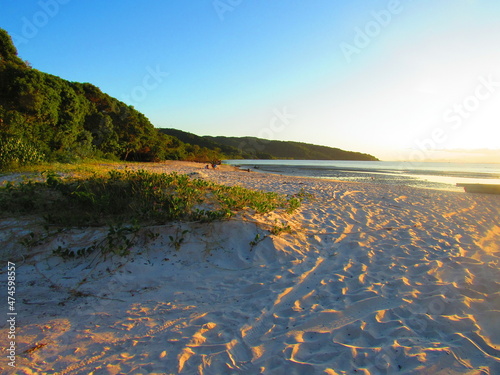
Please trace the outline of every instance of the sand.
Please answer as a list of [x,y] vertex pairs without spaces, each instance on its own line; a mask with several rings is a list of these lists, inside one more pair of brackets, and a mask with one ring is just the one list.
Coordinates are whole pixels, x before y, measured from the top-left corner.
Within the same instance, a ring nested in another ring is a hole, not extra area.
[[[145,229],[137,235],[131,257],[98,259],[94,256],[66,261],[50,253],[61,244],[78,250],[106,236],[106,228],[72,229],[33,247],[29,253],[18,241],[42,226],[36,218],[5,219],[0,222],[0,240],[2,265],[1,288],[6,291],[7,260],[16,263],[16,368],[10,367],[5,353],[0,359],[2,374],[405,374],[500,374],[500,196],[462,193],[288,177],[237,171],[230,167],[206,171],[201,164],[173,163],[154,165],[156,171],[174,170],[221,183],[289,194],[313,194],[293,216],[282,212],[260,215],[245,213],[229,221],[206,224],[178,223]],[[5,344],[9,328],[4,307],[0,335]],[[291,231],[272,235],[268,230],[289,224]]]

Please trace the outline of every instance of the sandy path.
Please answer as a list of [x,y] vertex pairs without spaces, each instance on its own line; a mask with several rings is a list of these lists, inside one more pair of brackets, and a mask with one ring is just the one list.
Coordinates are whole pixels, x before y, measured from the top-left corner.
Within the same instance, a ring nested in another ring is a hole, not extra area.
[[[10,369],[3,357],[0,364],[6,374],[400,374],[499,374],[500,366],[500,197],[285,177],[226,170],[203,170],[203,166],[175,165],[157,167],[160,171],[176,170],[222,183],[294,194],[306,192],[314,195],[291,218],[285,214],[256,215],[208,225],[184,224],[149,228],[159,237],[147,243],[145,235],[134,251],[141,253],[129,259],[109,259],[103,263],[87,259],[67,261],[42,254],[64,241],[77,247],[105,235],[105,230],[71,231],[34,250],[43,253],[17,261],[19,311],[17,371]],[[3,259],[23,250],[14,240],[27,233],[27,224],[5,220],[1,224]],[[276,221],[289,224],[294,231],[273,236],[267,231]],[[177,236],[188,229],[179,252],[173,247],[169,236]],[[4,324],[0,332],[4,338],[7,328]],[[265,239],[255,243],[256,233]]]

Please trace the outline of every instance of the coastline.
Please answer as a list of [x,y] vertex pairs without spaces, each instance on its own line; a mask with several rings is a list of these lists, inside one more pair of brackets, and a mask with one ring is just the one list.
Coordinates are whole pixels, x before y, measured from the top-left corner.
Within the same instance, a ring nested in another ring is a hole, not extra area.
[[[85,374],[96,369],[96,373],[117,374],[252,374],[284,372],[334,374],[350,373],[463,374],[500,372],[500,297],[500,197],[365,183],[346,182],[241,171],[229,166],[206,170],[203,163],[171,162],[153,164],[130,164],[127,168],[169,173],[175,171],[219,183],[306,197],[296,214],[274,213],[263,215],[245,213],[229,221],[209,223],[176,223],[148,228],[158,236],[149,242],[146,233],[128,258],[62,260],[50,251],[65,242],[79,248],[106,235],[104,228],[73,229],[23,255],[18,242],[41,224],[32,218],[0,220],[2,259],[5,263],[12,254],[16,255],[19,320],[17,331],[17,368],[11,370],[2,356],[0,366],[6,374]],[[185,239],[177,250],[170,239]],[[2,323],[0,333],[4,338],[9,327]],[[290,228],[272,235],[272,228]],[[2,288],[7,273],[2,268]]]
[[371,162],[349,161],[307,160],[226,160],[229,165],[240,165],[245,168],[261,172],[292,176],[306,176],[340,181],[365,182],[387,185],[399,185],[430,189],[454,191],[464,191],[457,187],[458,183],[500,184],[500,164],[476,164],[421,162],[397,162],[381,161]]

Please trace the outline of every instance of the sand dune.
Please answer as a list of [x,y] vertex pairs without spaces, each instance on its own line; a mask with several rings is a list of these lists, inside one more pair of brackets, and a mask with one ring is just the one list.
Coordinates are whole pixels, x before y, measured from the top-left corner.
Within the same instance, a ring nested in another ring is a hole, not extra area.
[[[148,228],[159,236],[149,241],[145,230],[129,258],[64,260],[49,253],[62,242],[80,248],[106,234],[105,229],[71,230],[25,254],[18,240],[40,225],[35,221],[4,220],[0,222],[2,261],[16,261],[18,284],[17,369],[10,368],[4,355],[0,362],[4,374],[399,374],[500,374],[500,197],[418,189],[295,178],[226,170],[203,170],[200,165],[157,165],[158,171],[176,170],[223,183],[290,194],[313,193],[296,214],[243,215],[228,222],[205,224],[180,224]],[[293,232],[271,235],[268,230],[277,223],[289,223]],[[185,236],[179,251],[173,245],[170,237]],[[8,327],[2,322],[1,337],[5,337]],[[2,269],[2,289],[6,270]]]

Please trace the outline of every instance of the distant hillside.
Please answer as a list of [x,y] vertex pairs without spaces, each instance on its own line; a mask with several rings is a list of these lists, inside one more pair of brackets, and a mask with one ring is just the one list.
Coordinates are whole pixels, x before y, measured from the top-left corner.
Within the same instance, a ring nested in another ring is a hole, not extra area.
[[9,34],[0,27],[0,170],[45,161],[71,162],[86,158],[102,158],[138,161],[158,161],[167,159],[211,162],[223,159],[312,159],[335,160],[378,160],[371,155],[297,142],[280,142],[248,137],[202,137],[175,129],[156,129],[146,116],[130,106],[104,93],[97,87],[89,83],[71,82],[56,76],[34,69],[20,58]]
[[373,161],[379,160],[370,154],[342,150],[342,149],[290,141],[278,141],[268,140],[252,137],[233,137],[211,136],[198,136],[190,133],[175,129],[160,129],[161,133],[176,137],[182,141],[190,144],[213,149],[218,149],[229,158],[258,159],[285,159],[308,160],[350,160]]
[[169,128],[160,128],[159,131],[164,134],[175,137],[184,143],[203,148],[209,149],[220,152],[224,154],[224,158],[232,158],[236,159],[241,158],[241,154],[239,150],[235,147],[215,142],[206,137],[199,136],[192,133],[186,132],[181,130]]
[[351,151],[342,150],[342,149],[299,142],[289,141],[280,141],[268,140],[252,137],[205,137],[215,142],[235,147],[245,153],[250,155],[269,154],[272,158],[279,159],[312,160],[351,160],[374,161],[379,159],[369,154]]

